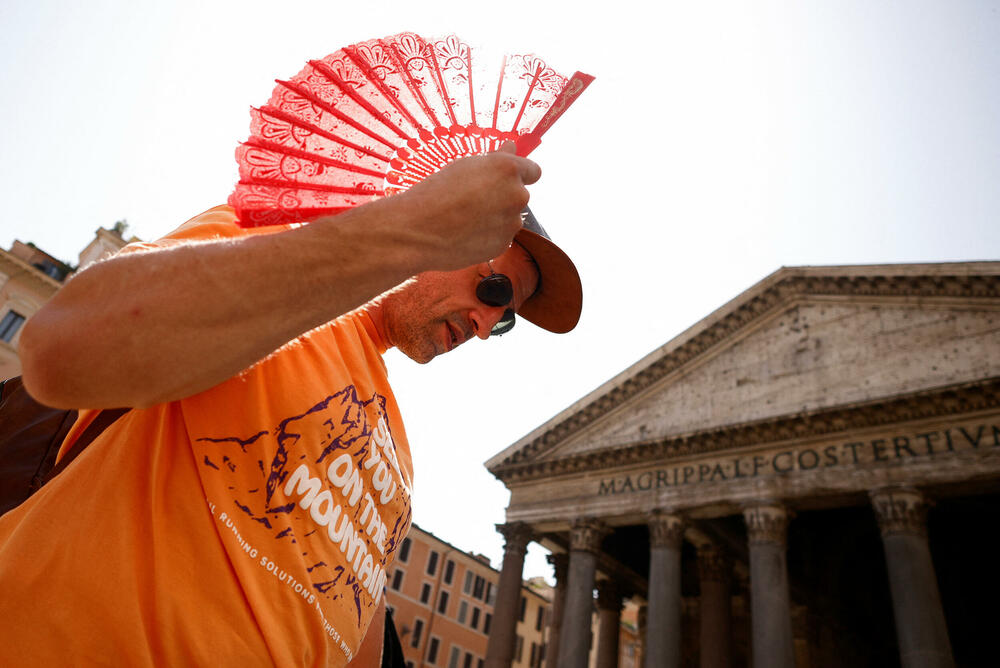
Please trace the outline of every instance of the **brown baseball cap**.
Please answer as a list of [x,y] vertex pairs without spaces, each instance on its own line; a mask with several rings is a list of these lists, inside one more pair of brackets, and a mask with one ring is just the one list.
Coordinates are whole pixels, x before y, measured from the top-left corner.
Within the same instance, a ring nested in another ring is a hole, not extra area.
[[578,322],[582,307],[582,286],[576,267],[570,259],[551,239],[527,206],[522,213],[523,226],[513,239],[531,255],[539,270],[539,284],[534,294],[523,303],[517,314],[538,326],[555,333],[564,333],[573,329]]

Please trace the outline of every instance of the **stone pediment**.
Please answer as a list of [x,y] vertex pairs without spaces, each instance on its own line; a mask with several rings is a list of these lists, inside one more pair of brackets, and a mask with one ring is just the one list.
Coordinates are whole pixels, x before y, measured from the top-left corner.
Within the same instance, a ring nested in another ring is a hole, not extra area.
[[[720,449],[751,444],[770,428],[776,438],[787,438],[811,425],[825,429],[856,427],[850,420],[878,419],[879,411],[919,411],[917,404],[945,396],[974,404],[985,393],[994,398],[1000,371],[1000,262],[782,268],[612,379],[486,463],[488,469],[503,480],[579,470],[583,464],[690,453],[697,447]],[[868,406],[869,418],[862,418],[858,408]]]

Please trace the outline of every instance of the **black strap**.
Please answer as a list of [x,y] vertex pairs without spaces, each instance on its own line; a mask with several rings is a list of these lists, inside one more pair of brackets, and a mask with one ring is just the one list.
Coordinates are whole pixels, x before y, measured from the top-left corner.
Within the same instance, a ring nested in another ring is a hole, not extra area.
[[58,461],[44,478],[43,485],[60,473],[96,439],[103,431],[109,427],[130,409],[126,408],[102,410],[87,427],[62,458]]
[[382,658],[381,668],[405,668],[405,661],[399,636],[396,630],[391,609],[386,605]]

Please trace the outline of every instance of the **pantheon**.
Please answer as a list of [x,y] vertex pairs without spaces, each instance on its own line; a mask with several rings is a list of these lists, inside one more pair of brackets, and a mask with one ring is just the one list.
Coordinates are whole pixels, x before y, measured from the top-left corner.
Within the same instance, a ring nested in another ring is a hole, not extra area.
[[[506,545],[486,666],[509,666],[525,549],[532,540],[551,550],[556,582],[545,663],[549,668],[585,668],[593,646],[598,668],[618,665],[619,615],[625,598],[638,603],[646,668],[753,666],[757,668],[1000,666],[1000,591],[994,535],[1000,526],[1000,262],[781,268],[487,461],[485,465],[512,493],[501,531]],[[591,631],[595,608],[600,624]]]

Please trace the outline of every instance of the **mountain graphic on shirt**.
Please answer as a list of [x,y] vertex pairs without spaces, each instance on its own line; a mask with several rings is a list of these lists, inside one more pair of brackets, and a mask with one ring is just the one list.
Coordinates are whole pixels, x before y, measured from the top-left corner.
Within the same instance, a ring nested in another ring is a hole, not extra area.
[[[375,444],[372,438],[373,430],[386,412],[386,398],[376,393],[366,400],[360,399],[354,385],[349,385],[315,404],[303,413],[282,419],[273,428],[247,436],[200,437],[196,439],[207,489],[209,480],[216,479],[232,500],[228,510],[234,517],[243,516],[267,529],[273,540],[297,544],[320,529],[308,518],[309,512],[285,496],[283,488],[292,472],[304,463],[309,467],[312,477],[321,479],[323,488],[330,490],[357,528],[364,506],[361,502],[352,507],[325,478],[328,465],[344,452],[349,453],[357,469],[363,470],[362,464]],[[360,584],[340,566],[328,565],[325,560],[309,561],[309,550],[302,552],[313,590],[319,595],[336,598],[350,589],[360,612]],[[409,526],[409,507],[405,516],[384,518],[387,523],[386,558],[390,558]]]

